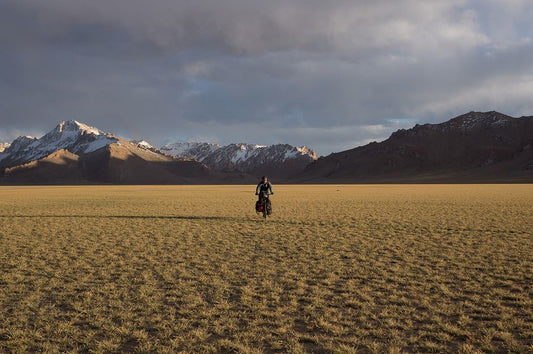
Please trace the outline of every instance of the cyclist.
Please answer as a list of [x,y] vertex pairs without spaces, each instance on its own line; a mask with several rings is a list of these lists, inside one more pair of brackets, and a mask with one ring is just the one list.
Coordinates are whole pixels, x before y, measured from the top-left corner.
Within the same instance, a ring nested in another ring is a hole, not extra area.
[[270,210],[270,201],[268,197],[269,194],[274,194],[272,189],[272,185],[268,180],[267,176],[263,176],[260,181],[256,188],[256,193],[254,194],[259,196],[258,201],[259,204],[262,204],[263,199],[266,199],[265,204],[267,208],[267,210]]

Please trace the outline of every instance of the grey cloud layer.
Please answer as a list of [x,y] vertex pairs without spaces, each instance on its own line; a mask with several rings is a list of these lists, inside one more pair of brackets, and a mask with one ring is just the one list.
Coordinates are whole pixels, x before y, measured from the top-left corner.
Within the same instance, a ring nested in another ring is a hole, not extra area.
[[143,136],[158,144],[172,138],[206,137],[220,142],[241,141],[268,143],[283,141],[315,147],[323,154],[353,146],[366,140],[383,138],[398,127],[387,119],[406,118],[427,122],[442,120],[469,110],[499,110],[513,115],[533,114],[533,78],[532,5],[527,0],[499,1],[406,1],[380,0],[376,1],[192,0],[105,0],[86,1],[78,0],[4,0],[0,5],[0,133],[5,139],[22,130],[45,130],[59,120],[74,118],[130,136]]

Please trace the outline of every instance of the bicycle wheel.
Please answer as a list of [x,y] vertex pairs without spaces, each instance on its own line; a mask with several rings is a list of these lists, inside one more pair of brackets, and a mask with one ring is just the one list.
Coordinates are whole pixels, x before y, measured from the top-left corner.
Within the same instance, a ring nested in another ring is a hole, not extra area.
[[262,202],[263,206],[263,216],[266,220],[268,214],[267,213],[267,205],[268,201],[265,197]]

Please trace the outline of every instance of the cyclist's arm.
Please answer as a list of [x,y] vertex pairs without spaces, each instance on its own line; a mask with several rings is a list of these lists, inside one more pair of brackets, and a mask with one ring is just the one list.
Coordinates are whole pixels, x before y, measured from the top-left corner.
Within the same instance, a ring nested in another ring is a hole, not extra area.
[[268,187],[270,191],[270,194],[274,194],[272,189],[272,185],[269,181]]
[[259,193],[260,188],[260,184],[259,183],[256,187],[256,190],[255,195],[258,195]]

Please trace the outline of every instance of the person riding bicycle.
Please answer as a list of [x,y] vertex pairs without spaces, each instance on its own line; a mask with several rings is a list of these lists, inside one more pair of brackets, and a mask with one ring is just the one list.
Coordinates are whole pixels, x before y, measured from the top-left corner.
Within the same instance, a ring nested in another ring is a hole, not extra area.
[[260,181],[256,188],[256,193],[254,194],[259,196],[259,201],[261,201],[261,198],[265,196],[268,198],[269,193],[270,194],[274,194],[272,190],[272,185],[268,180],[267,176],[263,176]]
[[272,189],[272,185],[268,180],[267,176],[263,176],[260,181],[256,188],[256,193],[254,194],[258,195],[258,205],[263,203],[263,199],[265,199],[265,205],[268,211],[269,216],[270,215],[271,209],[270,201],[268,197],[270,193],[271,194],[274,194]]

